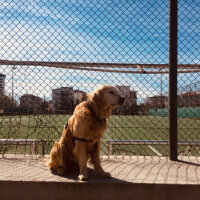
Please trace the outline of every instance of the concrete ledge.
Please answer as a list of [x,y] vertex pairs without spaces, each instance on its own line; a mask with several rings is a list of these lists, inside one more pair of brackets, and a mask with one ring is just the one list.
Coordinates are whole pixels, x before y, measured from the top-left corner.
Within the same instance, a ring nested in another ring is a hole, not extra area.
[[185,157],[179,162],[170,162],[167,158],[159,157],[103,157],[102,162],[103,168],[107,171],[111,172],[113,178],[107,179],[98,178],[93,169],[89,169],[89,180],[86,182],[79,182],[77,179],[77,175],[72,175],[63,177],[52,174],[47,168],[42,165],[42,158],[38,157],[22,156],[16,156],[12,158],[8,155],[4,158],[0,158],[0,199],[5,200],[20,199],[33,200],[46,199],[50,200],[75,199],[93,199],[97,200],[100,199],[119,200],[126,199],[171,200],[169,199],[176,200],[200,199],[200,170],[199,159],[194,157]]
[[119,200],[133,199],[142,200],[171,200],[169,199],[178,200],[187,200],[191,199],[195,200],[199,200],[200,196],[200,186],[194,185],[186,185],[164,184],[155,184],[133,183],[100,182],[92,183],[74,183],[42,182],[4,181],[0,181],[1,199],[6,200],[18,199],[23,200],[46,200],[44,199],[53,200],[68,200],[66,199],[75,200],[82,199],[93,200],[97,200],[101,199],[106,200],[112,200],[110,199]]

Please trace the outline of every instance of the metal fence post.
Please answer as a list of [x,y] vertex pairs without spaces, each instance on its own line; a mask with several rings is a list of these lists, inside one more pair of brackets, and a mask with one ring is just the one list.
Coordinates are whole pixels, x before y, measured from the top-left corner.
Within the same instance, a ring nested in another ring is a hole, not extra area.
[[177,16],[178,18],[177,9],[177,4],[178,4],[177,0],[170,0],[169,3],[169,54],[169,128],[170,132],[169,133],[170,153],[170,160],[175,161],[177,160],[177,139],[178,135],[177,134]]

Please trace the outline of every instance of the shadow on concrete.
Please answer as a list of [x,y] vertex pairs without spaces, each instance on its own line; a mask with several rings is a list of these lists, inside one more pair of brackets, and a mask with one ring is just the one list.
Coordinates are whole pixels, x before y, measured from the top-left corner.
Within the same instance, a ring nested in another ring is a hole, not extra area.
[[[88,168],[88,180],[84,181],[80,181],[81,182],[86,182],[90,183],[95,182],[93,183],[98,182],[98,183],[101,182],[110,182],[115,183],[113,182],[120,183],[128,183],[130,182],[117,178],[113,177],[107,178],[103,178],[98,176],[97,172],[93,169],[92,168]],[[68,180],[79,181],[79,180],[78,177],[79,173],[77,172],[71,172],[67,174],[61,175],[56,174],[58,173],[52,172],[52,174],[59,177],[66,178]]]
[[178,158],[177,162],[184,164],[195,166],[196,166],[200,167],[200,164],[198,163],[196,163],[192,161],[179,160]]

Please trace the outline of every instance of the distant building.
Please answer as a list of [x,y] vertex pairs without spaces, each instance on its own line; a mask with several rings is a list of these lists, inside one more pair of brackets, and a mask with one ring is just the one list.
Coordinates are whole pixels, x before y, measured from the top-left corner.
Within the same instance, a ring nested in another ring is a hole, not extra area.
[[5,79],[6,75],[0,73],[0,94],[4,94],[5,92]]
[[34,95],[28,94],[23,94],[25,95],[21,96],[20,101],[20,107],[24,108],[28,108],[29,109],[34,113],[40,113],[42,112],[42,108],[43,104],[42,98],[39,97]]
[[164,108],[168,106],[168,97],[166,96],[162,96],[164,95],[160,96],[147,97],[146,103],[149,109],[155,109]]
[[115,87],[117,88],[120,95],[125,96],[129,96],[130,90],[130,86],[125,86],[121,85],[119,86],[119,85]]
[[198,91],[196,92],[188,92],[179,94],[177,100],[178,107],[199,107],[200,105],[200,92]]
[[119,94],[125,97],[125,101],[123,106],[118,107],[114,112],[114,113],[119,114],[134,114],[136,112],[137,100],[137,92],[130,89],[130,86],[125,86],[121,85],[120,87],[119,85],[115,87],[118,89]]
[[137,92],[132,90],[130,90],[130,86],[116,86],[116,87],[118,90],[120,95],[124,96],[125,98],[124,106],[125,105],[129,106],[136,105],[137,99]]
[[74,105],[77,105],[83,101],[86,100],[86,93],[82,91],[78,90],[74,90]]
[[57,88],[52,90],[52,111],[55,112],[68,113],[72,113],[72,112],[74,108],[74,91],[72,87],[60,87],[62,88]]

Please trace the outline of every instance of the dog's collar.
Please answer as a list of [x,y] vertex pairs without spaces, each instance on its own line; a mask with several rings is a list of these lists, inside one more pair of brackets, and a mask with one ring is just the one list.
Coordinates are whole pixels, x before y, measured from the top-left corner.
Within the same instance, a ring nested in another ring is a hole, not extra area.
[[103,124],[108,120],[105,118],[102,119],[97,116],[92,106],[87,99],[86,104],[86,108],[89,109],[90,113],[91,111],[91,114],[96,121],[98,121],[103,127]]
[[84,142],[93,142],[93,140],[87,140],[89,139],[75,137],[71,131],[70,131],[72,135],[74,140],[76,140]]
[[[74,136],[74,135],[70,129],[68,129],[74,140],[76,140],[84,142],[93,142],[93,140],[85,139],[86,138],[81,138]],[[68,122],[65,126],[65,128],[66,130],[68,126]]]

